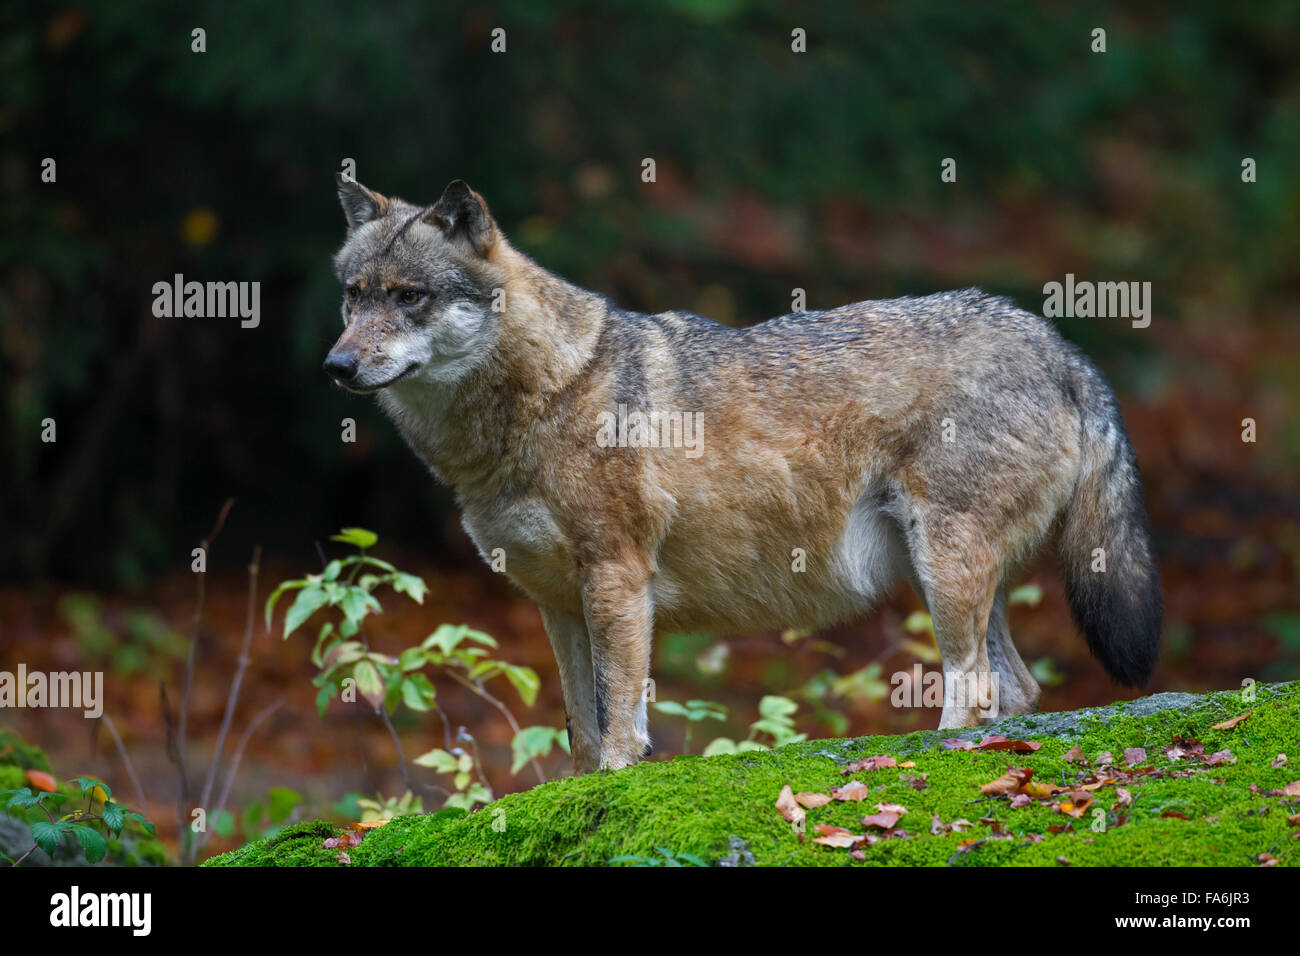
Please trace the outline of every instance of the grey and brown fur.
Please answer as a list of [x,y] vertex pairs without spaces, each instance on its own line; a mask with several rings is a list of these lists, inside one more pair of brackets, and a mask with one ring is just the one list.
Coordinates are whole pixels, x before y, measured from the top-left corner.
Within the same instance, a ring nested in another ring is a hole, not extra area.
[[[457,496],[467,530],[485,557],[502,548],[508,574],[539,606],[559,669],[577,771],[633,764],[649,750],[644,694],[654,629],[734,632],[757,628],[824,627],[862,614],[899,578],[909,579],[932,614],[946,674],[997,677],[999,714],[1033,711],[1041,692],[1012,643],[1006,624],[1006,587],[1047,538],[1057,539],[1071,606],[1093,653],[1116,680],[1137,686],[1149,680],[1158,652],[1161,600],[1137,467],[1112,391],[1089,362],[1039,317],[974,289],[787,315],[739,330],[684,312],[633,314],[548,272],[509,245],[479,195],[457,180],[432,207],[418,207],[339,180],[349,235],[334,260],[344,295],[344,331],[327,358],[326,371],[351,391],[374,394],[412,449]],[[600,447],[599,415],[618,408],[700,413],[704,453],[692,458],[682,447]],[[940,727],[971,726],[993,715],[949,700]],[[1105,549],[1105,572],[1093,571],[1095,549]],[[794,571],[796,548],[806,555],[806,569]]]

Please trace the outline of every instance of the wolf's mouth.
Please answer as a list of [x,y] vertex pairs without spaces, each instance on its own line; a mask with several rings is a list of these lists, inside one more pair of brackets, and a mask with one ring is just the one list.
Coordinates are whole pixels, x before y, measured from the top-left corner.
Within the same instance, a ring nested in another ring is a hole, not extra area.
[[386,382],[373,385],[362,385],[355,383],[336,382],[344,389],[357,394],[371,394],[395,384],[409,376],[420,368],[420,363],[411,363],[401,372]]

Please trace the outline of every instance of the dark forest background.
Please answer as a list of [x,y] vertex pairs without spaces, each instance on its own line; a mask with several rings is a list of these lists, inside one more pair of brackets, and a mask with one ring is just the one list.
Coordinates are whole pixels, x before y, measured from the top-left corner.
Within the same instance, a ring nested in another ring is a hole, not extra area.
[[[203,654],[215,673],[231,661],[242,622],[243,568],[255,543],[265,550],[264,583],[319,567],[316,544],[345,524],[377,531],[387,556],[424,574],[435,594],[407,638],[450,618],[492,631],[513,656],[534,664],[546,689],[531,722],[559,722],[557,680],[535,611],[477,562],[446,492],[434,486],[372,402],[331,388],[319,366],[339,327],[339,293],[328,259],[344,236],[333,175],[351,157],[363,184],[425,203],[458,177],[482,192],[511,241],[548,267],[637,311],[687,308],[738,325],[789,311],[792,288],[806,288],[809,308],[977,285],[1041,312],[1044,283],[1065,278],[1152,282],[1155,308],[1147,330],[1120,319],[1059,320],[1116,385],[1143,469],[1169,608],[1159,689],[1236,686],[1242,677],[1293,678],[1300,663],[1300,510],[1297,506],[1300,417],[1300,6],[1290,2],[1117,4],[785,3],[774,0],[649,0],[623,3],[159,2],[0,5],[0,525],[0,637],[6,656],[50,665],[77,660],[67,595],[91,595],[109,630],[130,636],[144,607],[160,629],[185,629],[193,595],[190,554],[228,495],[237,501],[214,553]],[[1051,657],[1048,707],[1104,702],[1115,695],[1076,638],[1048,564],[1042,606],[1012,613],[1027,659]],[[261,282],[261,326],[243,330],[236,319],[155,319],[152,286],[178,273],[189,279]],[[706,693],[746,701],[796,685],[823,666],[767,634],[736,641],[726,682],[714,672]],[[838,668],[883,654],[915,600],[900,591],[877,620],[831,636],[848,649]],[[161,736],[154,684],[117,700],[129,742],[155,747]],[[702,641],[662,644],[661,674],[695,694]],[[306,682],[305,649],[255,668],[250,687]],[[928,721],[864,701],[850,708],[854,730]],[[88,759],[83,742],[54,731],[53,715],[24,716],[26,735]],[[224,683],[195,703],[198,729],[220,714]],[[317,727],[308,693],[290,727]],[[358,443],[340,442],[342,418],[358,419]],[[957,159],[957,183],[940,182],[943,158]],[[807,30],[807,53],[791,53],[793,28]],[[207,52],[191,53],[192,28],[205,28]],[[391,785],[375,757],[366,785]],[[645,157],[657,160],[657,183],[640,181]],[[57,443],[40,441],[43,419],[57,421]],[[1091,52],[1093,28],[1107,30],[1106,53]],[[57,160],[57,182],[40,181],[44,158]],[[494,28],[506,29],[506,53],[490,51]],[[1241,442],[1246,417],[1257,420],[1258,442]],[[1242,182],[1243,158],[1256,160],[1257,182]],[[174,666],[174,642],[156,641],[166,665]]]

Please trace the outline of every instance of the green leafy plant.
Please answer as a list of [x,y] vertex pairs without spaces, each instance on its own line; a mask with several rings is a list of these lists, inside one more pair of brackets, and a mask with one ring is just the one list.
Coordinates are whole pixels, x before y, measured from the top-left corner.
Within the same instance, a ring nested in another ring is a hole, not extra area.
[[724,706],[714,702],[699,700],[692,700],[682,704],[671,701],[656,702],[653,707],[662,714],[684,717],[687,721],[682,750],[683,755],[689,753],[692,728],[694,724],[707,719],[723,721],[727,718],[728,709]]
[[[316,703],[322,717],[331,699],[351,700],[354,689],[384,718],[396,743],[396,735],[386,717],[401,704],[416,712],[437,711],[448,729],[447,719],[439,707],[435,678],[448,678],[488,702],[506,719],[512,730],[513,774],[531,763],[540,782],[546,780],[537,759],[548,754],[557,742],[568,751],[567,733],[546,727],[521,728],[511,710],[486,685],[499,676],[512,686],[526,707],[534,705],[541,682],[533,669],[496,659],[492,654],[499,646],[492,636],[464,625],[443,624],[416,646],[406,647],[396,657],[370,648],[362,629],[367,616],[383,611],[375,592],[386,587],[421,604],[428,590],[423,580],[367,553],[379,540],[373,532],[359,528],[344,528],[330,539],[352,546],[357,552],[328,562],[321,573],[282,582],[266,600],[266,620],[269,628],[276,604],[285,592],[297,592],[284,617],[282,636],[285,640],[318,612],[334,611],[333,616],[320,625],[310,659],[319,670],[312,683],[318,688]],[[473,737],[462,727],[458,738],[470,747],[452,747],[449,731],[446,746],[423,753],[413,763],[452,776],[454,791],[447,797],[447,806],[469,808],[493,798],[482,769]]]
[[400,797],[385,798],[377,793],[375,800],[360,798],[355,801],[360,814],[360,822],[369,822],[392,819],[398,816],[424,813],[422,799],[408,790]]
[[[710,742],[704,751],[704,756],[777,748],[789,743],[803,741],[807,735],[795,731],[794,715],[798,709],[798,704],[789,698],[773,695],[765,695],[759,702],[759,719],[750,724],[750,732],[747,738],[738,742],[726,737],[717,738]],[[764,743],[759,737],[770,737],[770,742]]]
[[151,836],[155,834],[155,826],[142,816],[113,801],[110,787],[98,779],[81,776],[68,782],[80,788],[87,802],[85,809],[57,816],[57,812],[69,798],[66,794],[58,792],[34,791],[29,787],[0,792],[0,799],[7,798],[6,811],[38,808],[47,814],[48,820],[29,824],[33,846],[11,864],[16,867],[39,848],[52,857],[66,836],[74,836],[80,844],[89,863],[96,863],[103,860],[109,849],[108,836],[117,837],[129,821],[137,821]]

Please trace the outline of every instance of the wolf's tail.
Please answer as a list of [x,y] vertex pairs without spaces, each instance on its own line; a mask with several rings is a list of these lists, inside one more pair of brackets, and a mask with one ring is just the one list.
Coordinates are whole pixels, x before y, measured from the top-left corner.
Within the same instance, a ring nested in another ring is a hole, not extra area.
[[1144,686],[1149,680],[1158,657],[1162,617],[1162,602],[1159,575],[1154,559],[1141,481],[1134,453],[1112,392],[1094,371],[1077,380],[1083,426],[1083,449],[1079,476],[1071,498],[1064,511],[1060,548],[1069,605],[1090,649],[1113,679],[1128,686]]

